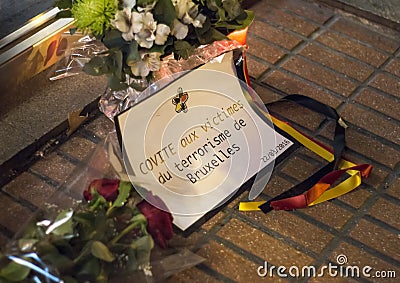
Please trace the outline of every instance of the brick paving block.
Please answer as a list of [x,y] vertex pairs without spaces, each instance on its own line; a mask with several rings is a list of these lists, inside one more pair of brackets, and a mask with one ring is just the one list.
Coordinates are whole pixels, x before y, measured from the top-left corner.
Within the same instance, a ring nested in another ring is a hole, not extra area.
[[203,272],[197,268],[196,267],[192,267],[192,268],[187,269],[176,274],[168,278],[166,282],[171,283],[185,283],[189,282],[210,283],[214,283],[223,282]]
[[335,229],[340,231],[341,229],[353,215],[353,214],[345,209],[338,206],[330,202],[325,202],[309,207],[300,211],[327,225]]
[[352,128],[348,128],[346,132],[346,145],[351,149],[361,154],[377,161],[393,169],[400,160],[400,152],[391,147],[387,146],[376,140]]
[[400,178],[398,178],[393,181],[393,182],[388,188],[385,192],[392,196],[397,198],[400,199]]
[[389,120],[361,108],[356,105],[351,103],[346,105],[343,109],[340,114],[345,120],[369,131],[373,133],[397,144],[400,144],[400,139],[399,135],[400,131],[400,126],[392,121]]
[[[284,27],[300,34],[307,37],[318,28],[318,26],[303,19],[292,15],[279,9],[273,7],[264,2],[260,2],[260,4],[257,4],[251,8],[256,12],[256,19],[264,19]],[[262,13],[257,11],[263,11]]]
[[386,66],[385,70],[399,77],[400,77],[400,59],[396,58],[395,58]]
[[57,154],[56,152],[52,152],[47,156],[44,159],[40,160],[31,166],[31,169],[61,184],[61,183],[65,181],[70,174],[72,173],[76,166],[74,165]]
[[400,100],[398,99],[390,98],[379,93],[369,88],[367,88],[362,90],[360,94],[357,96],[356,101],[371,108],[384,114],[395,119],[400,120]]
[[351,60],[344,56],[338,53],[333,52],[327,48],[315,43],[309,43],[300,53],[300,54],[310,59],[323,65],[333,69],[350,77],[362,82],[371,75],[374,70],[373,68],[366,65],[360,63],[355,60]]
[[315,87],[293,76],[287,74],[280,71],[275,71],[262,81],[273,86],[289,94],[302,94],[310,97],[336,108],[342,101],[330,94],[321,87]]
[[261,98],[262,102],[266,104],[269,103],[279,100],[279,99],[283,97],[274,92],[262,86],[256,85],[257,86],[253,86],[253,88],[257,95]]
[[[311,158],[315,160],[315,161],[325,165],[326,164],[329,162],[317,154],[307,148],[302,146],[301,148],[296,151],[297,154],[301,154]],[[325,145],[329,147],[329,145],[325,144]]]
[[259,265],[247,259],[236,253],[232,250],[228,248],[221,244],[212,241],[201,248],[197,254],[205,258],[206,258],[205,265],[220,273],[229,278],[237,282],[256,282],[261,279],[257,274],[257,269]]
[[299,44],[302,40],[301,38],[297,37],[286,32],[280,29],[274,27],[266,23],[256,20],[252,24],[249,29],[249,35],[256,35],[266,40],[276,44],[290,50]]
[[101,138],[99,139],[104,139],[110,131],[111,132],[115,130],[115,128],[114,123],[104,115],[102,114],[94,120],[84,126],[84,130],[85,129],[95,134],[95,136]]
[[[386,180],[389,174],[389,173],[378,166],[373,166],[373,168],[368,178],[363,178],[362,180],[363,184],[366,184],[375,189],[376,189],[380,188],[386,184]],[[359,164],[368,164],[371,162],[359,156],[355,156],[355,155],[345,151],[343,157],[347,160],[351,161],[352,163]]]
[[297,180],[301,181],[306,179],[320,169],[320,167],[310,163],[302,159],[297,156],[294,156],[288,161],[282,169],[281,171],[290,176],[297,179]]
[[26,200],[38,207],[41,207],[50,196],[55,192],[55,188],[46,183],[42,180],[35,176],[27,172],[24,172],[5,186],[4,186],[2,190],[13,196],[17,198],[25,199]]
[[337,199],[356,208],[360,208],[371,195],[371,193],[363,188],[363,186],[362,185],[349,192],[337,198]]
[[242,212],[245,216],[275,232],[287,237],[293,241],[304,246],[307,249],[316,253],[320,253],[333,238],[333,235],[316,226],[289,212],[281,211],[272,211],[264,215],[261,211],[253,211],[251,212]]
[[344,77],[339,74],[324,68],[306,61],[298,57],[293,57],[283,65],[283,68],[292,72],[323,87],[345,96],[349,96],[354,90],[357,86],[355,83]]
[[[386,278],[381,281],[375,280],[377,279],[373,277],[376,271],[387,271],[391,270],[396,271],[396,275],[400,274],[400,268],[397,267],[371,254],[359,247],[343,242],[338,246],[338,247],[331,255],[331,260],[336,266],[340,266],[336,260],[339,255],[345,255],[347,259],[347,262],[345,266],[358,266],[360,271],[360,279],[365,279],[374,282],[399,282],[395,279]],[[368,274],[372,277],[366,277],[362,275],[362,270],[365,266],[369,266],[373,268]]]
[[32,211],[27,208],[16,202],[11,198],[4,194],[5,193],[0,192],[0,203],[4,205],[0,205],[0,224],[2,225],[14,233],[18,232],[21,228],[24,223],[33,215]]
[[276,175],[277,174],[272,174],[270,179],[268,183],[263,191],[263,193],[268,195],[272,197],[274,197],[284,192],[289,189],[294,185],[283,178]]
[[396,78],[384,73],[380,73],[371,83],[371,85],[383,91],[393,95],[400,98],[400,78]]
[[[291,247],[282,241],[262,232],[259,230],[237,219],[233,219],[223,227],[218,233],[219,236],[229,241],[250,253],[252,253],[266,261],[270,264],[277,266],[281,265],[286,266],[296,265],[298,266],[307,265],[311,263],[313,259],[305,254]],[[234,233],[231,231],[237,231]]]
[[225,215],[226,214],[222,211],[220,211],[205,223],[201,226],[204,229],[208,231],[214,227]]
[[[328,20],[333,14],[332,9],[319,5],[316,3],[309,1],[288,0],[284,1],[278,0],[269,0],[266,2],[261,1],[261,3],[267,3],[275,6],[280,9],[286,9],[298,15],[305,17],[314,22],[322,24]],[[253,6],[255,11],[257,11],[256,6]],[[266,9],[262,10],[265,11]]]
[[67,142],[60,146],[60,150],[75,158],[79,160],[83,160],[88,157],[92,153],[96,146],[96,144],[92,142],[87,139],[77,135],[76,135],[72,137]]
[[248,74],[251,78],[258,79],[263,73],[269,69],[269,66],[265,64],[262,63],[258,58],[256,59],[250,55],[246,57]]
[[[348,277],[342,278],[338,278],[338,276],[330,276],[329,273],[328,269],[324,269],[324,271],[320,270],[323,268],[321,268],[316,271],[317,276],[315,277],[310,278],[307,282],[312,283],[322,283],[320,282],[327,283],[331,282],[338,283],[348,283],[359,282],[359,280],[350,278]],[[318,276],[318,274],[322,274],[322,276]]]
[[317,41],[322,43],[332,48],[340,51],[344,53],[376,67],[379,67],[388,57],[387,55],[372,48],[362,45],[355,40],[350,39],[342,36],[334,32],[326,31],[317,38]]
[[199,241],[204,240],[205,235],[198,232],[193,232],[190,236],[184,237],[178,233],[175,233],[171,240],[169,240],[168,245],[171,249],[177,249],[175,250],[184,249],[182,248],[190,249],[195,248]]
[[[353,38],[360,40],[382,50],[392,53],[397,50],[400,45],[400,40],[396,40],[387,36],[381,33],[386,31],[384,29],[380,32],[376,31],[374,26],[370,25],[365,21],[362,23],[358,23],[348,18],[341,18],[333,24],[331,28],[346,34]],[[392,36],[397,36],[397,38],[400,38],[400,33]]]
[[259,39],[252,36],[249,36],[247,40],[247,44],[249,47],[247,51],[249,53],[268,62],[273,64],[275,63],[285,55],[285,52],[284,52],[276,47],[270,45]]
[[228,207],[232,209],[238,209],[239,204],[243,199],[247,199],[248,197],[248,193],[250,193],[246,190],[237,197],[230,202],[227,206]]
[[277,113],[285,118],[313,131],[319,128],[320,123],[324,120],[324,116],[321,115],[313,111],[299,105],[295,103],[285,102],[281,102],[269,106],[268,109],[272,114]]
[[351,237],[383,253],[388,255],[396,260],[400,261],[400,250],[399,239],[398,235],[391,232],[366,220],[361,219],[356,225],[353,229],[350,234]]
[[397,203],[397,205],[393,203],[383,199],[379,199],[370,210],[369,213],[372,216],[396,228],[400,230],[400,220],[399,216],[400,208],[400,203]]

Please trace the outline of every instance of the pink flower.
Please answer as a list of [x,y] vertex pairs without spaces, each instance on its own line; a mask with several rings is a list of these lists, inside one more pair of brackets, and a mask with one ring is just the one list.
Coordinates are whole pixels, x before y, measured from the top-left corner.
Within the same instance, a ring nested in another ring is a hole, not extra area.
[[117,197],[119,192],[118,191],[120,180],[114,179],[108,179],[104,178],[102,179],[97,179],[93,180],[86,190],[83,193],[85,200],[89,201],[93,199],[92,190],[93,189],[95,190],[108,201],[114,201]]
[[[145,200],[142,200],[137,206],[141,213],[146,217],[147,221],[147,231],[149,232],[156,244],[165,249],[167,246],[167,241],[173,237],[172,221],[173,219],[171,213],[160,209],[154,206]],[[165,206],[160,198],[156,196],[151,196],[150,201],[160,207],[165,207]]]

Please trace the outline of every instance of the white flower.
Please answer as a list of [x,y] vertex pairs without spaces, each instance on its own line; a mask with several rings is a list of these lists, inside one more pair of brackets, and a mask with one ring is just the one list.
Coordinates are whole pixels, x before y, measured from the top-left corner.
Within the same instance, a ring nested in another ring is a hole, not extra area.
[[170,27],[164,24],[158,24],[157,27],[156,31],[155,42],[157,45],[161,45],[165,44],[166,41],[171,30],[170,31]]
[[125,8],[122,10],[118,10],[113,21],[111,23],[113,26],[123,33],[128,33],[131,25],[130,23],[131,15],[131,9],[129,8]]
[[187,35],[188,31],[188,26],[184,24],[182,24],[179,20],[175,19],[173,24],[173,28],[171,32],[171,34],[175,36],[178,40],[184,39]]
[[136,5],[136,0],[124,0],[122,1],[123,7],[127,7],[131,9]]
[[201,28],[206,20],[206,16],[199,14],[198,9],[198,5],[197,5],[191,0],[173,0],[173,4],[174,4],[177,16],[178,19],[182,21],[185,25],[193,24],[194,27],[198,27]]
[[151,71],[157,71],[160,69],[161,65],[160,57],[161,53],[155,52],[140,52],[141,60],[141,61],[134,62],[130,65],[132,73],[136,76],[146,77],[150,72]]
[[140,12],[148,12],[152,10],[153,10],[153,9],[157,3],[157,1],[152,1],[154,2],[149,4],[148,2],[147,5],[144,7],[139,7],[138,5],[137,10]]
[[190,0],[173,0],[173,4],[175,7],[178,19],[183,19],[186,14],[193,14],[194,12],[197,13],[193,16],[195,17],[197,15],[198,9],[197,5]]
[[140,46],[148,49],[152,47],[155,39],[154,31],[155,33],[158,24],[154,20],[152,13],[148,12],[141,13],[133,12],[131,19],[131,26],[132,30],[135,35],[135,39]]
[[204,23],[205,23],[206,19],[207,19],[206,16],[200,13],[199,13],[195,19],[194,19],[192,23],[194,27],[202,28]]

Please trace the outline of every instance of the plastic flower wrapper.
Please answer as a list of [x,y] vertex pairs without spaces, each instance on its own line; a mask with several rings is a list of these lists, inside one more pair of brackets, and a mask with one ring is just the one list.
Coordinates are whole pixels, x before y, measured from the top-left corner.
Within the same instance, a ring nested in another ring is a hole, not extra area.
[[[0,256],[0,282],[150,282],[159,282],[174,273],[205,260],[187,250],[169,251],[167,256],[152,261],[152,249],[168,249],[168,240],[172,238],[172,217],[170,213],[154,207],[137,194],[131,183],[126,181],[116,135],[111,132],[103,144],[97,147],[91,157],[80,165],[70,177],[62,188],[40,208],[8,245]],[[156,196],[151,196],[158,201],[163,202]]]
[[49,79],[53,81],[56,80],[76,75],[83,73],[83,69],[86,63],[88,63],[93,57],[98,55],[107,50],[107,49],[100,41],[93,37],[77,32],[72,35],[68,32],[64,32],[61,36],[60,42],[64,41],[67,42],[68,37],[80,38],[75,42],[73,42],[71,46],[65,46],[67,47],[59,52],[64,53],[63,58],[56,63],[51,74]]

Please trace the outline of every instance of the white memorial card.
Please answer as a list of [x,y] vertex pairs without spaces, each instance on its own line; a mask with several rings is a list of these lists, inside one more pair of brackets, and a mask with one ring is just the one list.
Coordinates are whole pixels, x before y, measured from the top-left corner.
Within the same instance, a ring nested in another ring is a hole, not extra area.
[[[141,183],[141,187],[162,199],[174,217],[174,224],[181,229],[185,230],[207,213],[222,203],[233,194],[248,180],[268,165],[272,165],[275,159],[294,143],[276,132],[271,126],[260,107],[250,98],[256,95],[250,92],[245,84],[237,78],[233,61],[233,52],[229,52],[198,68],[187,73],[128,110],[116,116],[117,129],[124,155],[124,160],[128,174],[134,184]],[[146,193],[137,188],[146,199]]]

